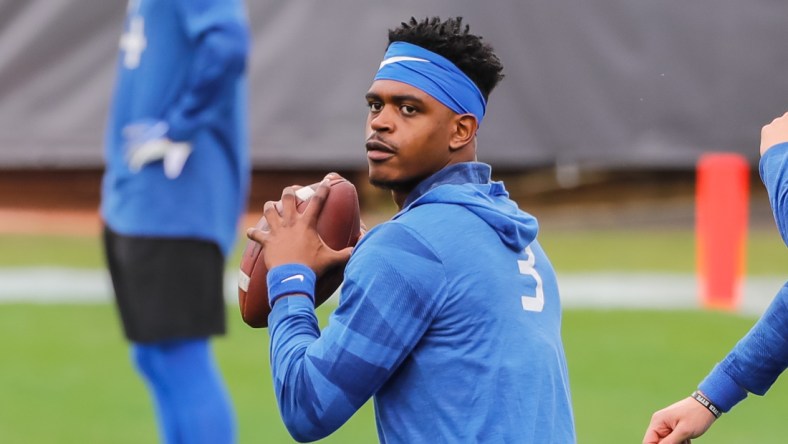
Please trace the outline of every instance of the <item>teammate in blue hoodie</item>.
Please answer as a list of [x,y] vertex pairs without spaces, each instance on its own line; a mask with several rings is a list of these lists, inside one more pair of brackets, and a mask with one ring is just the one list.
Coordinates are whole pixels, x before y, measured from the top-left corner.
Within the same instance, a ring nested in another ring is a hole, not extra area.
[[105,224],[104,239],[107,259],[124,332],[132,345],[132,358],[154,398],[162,443],[230,443],[236,441],[235,415],[209,345],[209,337],[226,332],[222,279],[225,258],[236,241],[239,219],[246,206],[249,173],[246,127],[244,72],[249,43],[245,9],[242,0],[129,0],[118,60],[116,85],[107,126],[105,146],[106,167],[102,188],[101,214]]
[[[476,161],[477,132],[484,116],[488,95],[502,77],[502,65],[490,46],[469,31],[460,18],[409,21],[389,32],[389,47],[366,97],[369,110],[366,127],[366,150],[371,184],[390,190],[400,210],[392,219],[367,232],[354,250],[332,251],[318,238],[313,226],[329,188],[321,185],[303,215],[296,212],[293,188],[284,189],[282,216],[269,201],[264,209],[271,231],[249,230],[248,237],[263,244],[272,312],[269,317],[270,355],[276,396],[283,421],[294,438],[302,442],[320,439],[335,431],[368,400],[373,397],[379,438],[381,443],[574,443],[575,436],[566,361],[561,338],[561,309],[555,273],[537,238],[538,222],[509,199],[503,183],[492,181],[490,166]],[[329,266],[348,261],[338,306],[324,330],[318,328],[313,301],[315,279]]]
[[[788,282],[786,282],[761,318],[721,362],[714,367],[691,396],[655,413],[652,418],[643,441],[644,444],[673,444],[684,443],[705,433],[721,414],[730,410],[750,393],[764,395],[788,366]],[[760,151],[760,175],[767,189],[776,224],[784,241],[788,246],[788,112],[762,128]]]

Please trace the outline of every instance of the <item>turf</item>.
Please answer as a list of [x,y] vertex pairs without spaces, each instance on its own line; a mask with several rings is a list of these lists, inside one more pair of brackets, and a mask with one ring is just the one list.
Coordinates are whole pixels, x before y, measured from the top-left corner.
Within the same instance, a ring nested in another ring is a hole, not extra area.
[[[120,335],[114,310],[109,304],[71,305],[8,304],[0,306],[0,331],[4,361],[0,368],[0,387],[4,388],[0,408],[0,443],[128,443],[157,442],[153,414],[144,388],[128,362],[126,345]],[[579,443],[639,443],[652,412],[689,394],[698,381],[752,325],[754,319],[717,312],[682,311],[676,312],[566,310],[564,317],[564,337],[569,366]],[[241,443],[292,443],[279,420],[272,391],[267,354],[267,332],[246,327],[230,306],[230,334],[214,344],[237,411]],[[766,397],[751,397],[722,418],[698,443],[782,443],[788,429],[783,418],[788,399],[788,384],[778,381]],[[333,436],[320,442],[349,444],[377,442],[371,408],[368,404]],[[325,318],[327,309],[321,308],[321,317]]]
[[[157,443],[153,412],[144,386],[129,363],[127,346],[120,333],[114,308],[108,304],[64,305],[0,304],[0,334],[2,338],[4,362],[0,367],[0,387],[4,388],[0,407],[0,443]],[[236,315],[237,307],[230,306],[230,335],[215,341],[215,349],[237,411],[241,443],[293,443],[279,419],[273,394],[267,355],[268,338],[266,330],[256,330],[245,326]],[[375,433],[371,408],[356,414],[342,431],[322,442],[333,443],[374,442]]]
[[[157,442],[152,408],[142,383],[133,372],[112,305],[76,305],[1,304],[0,329],[3,363],[0,367],[0,443],[126,443]],[[717,312],[584,311],[566,310],[564,320],[564,336],[570,372],[579,443],[639,443],[652,412],[689,394],[696,384],[751,326],[755,319]],[[552,232],[545,228],[539,236],[556,269],[563,273],[605,271],[694,272],[694,237],[690,231]],[[245,327],[233,306],[229,308],[230,335],[216,342],[216,351],[236,407],[242,443],[292,443],[278,418],[268,368],[268,332]],[[779,381],[766,397],[747,400],[719,421],[699,442],[730,443],[783,443],[787,429],[783,419],[788,400],[788,385]],[[24,236],[0,235],[0,267],[59,266],[82,268],[103,268],[100,242],[96,237]],[[776,231],[754,231],[749,234],[747,269],[749,274],[784,275],[788,267],[788,255]],[[368,404],[325,443],[376,443],[372,408]],[[227,269],[237,267],[244,240],[240,239]]]
[[[539,238],[556,269],[562,273],[604,271],[638,271],[684,273],[693,273],[695,269],[695,249],[694,232],[685,230],[580,231],[551,231],[547,228],[542,230]],[[0,234],[0,267],[51,266],[65,266],[79,268],[95,268],[104,266],[100,241],[97,237],[6,235]],[[749,233],[746,254],[746,273],[757,275],[783,275],[788,269],[788,254],[776,230],[753,230]],[[239,238],[232,256],[228,261],[228,267],[235,268],[240,261],[245,239]]]
[[[696,269],[696,254],[695,233],[690,230],[640,230],[616,231],[612,230],[576,231],[551,231],[548,226],[540,232],[540,240],[556,269],[562,273],[599,271],[693,273]],[[753,275],[785,275],[788,270],[788,252],[776,230],[762,230],[749,231],[746,248],[746,273]]]
[[[751,327],[755,319],[717,312],[687,311],[662,312],[644,311],[568,311],[564,314],[564,340],[569,365],[579,443],[632,443],[640,441],[653,412],[689,395],[696,385]],[[788,384],[778,381],[765,398],[751,396],[718,421],[698,443],[783,443],[788,430],[784,421],[785,408],[788,404]]]

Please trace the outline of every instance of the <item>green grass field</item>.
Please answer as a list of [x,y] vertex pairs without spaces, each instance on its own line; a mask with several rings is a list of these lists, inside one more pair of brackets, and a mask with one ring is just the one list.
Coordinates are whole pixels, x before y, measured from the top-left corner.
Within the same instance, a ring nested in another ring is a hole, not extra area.
[[[548,229],[542,229],[539,239],[558,272],[635,271],[693,273],[695,269],[695,242],[694,233],[686,230],[622,231],[575,231],[553,232]],[[45,266],[49,265],[82,268],[98,268],[104,265],[99,237],[41,235],[0,235],[0,267]],[[783,275],[788,269],[788,255],[776,229],[753,231],[748,235],[746,269],[748,274],[763,275]],[[228,261],[228,267],[235,268],[239,262],[245,239],[239,239],[233,255]]]
[[[144,386],[131,367],[114,309],[110,304],[37,305],[31,304],[0,304],[0,333],[4,360],[0,368],[0,443],[151,443],[157,440],[152,408]],[[601,310],[565,310],[564,339],[569,366],[579,443],[638,443],[653,412],[689,394],[697,383],[754,323],[754,318],[719,312],[687,311],[613,311]],[[617,271],[693,272],[694,244],[691,232],[543,233],[542,242],[560,272]],[[229,306],[230,334],[214,344],[237,411],[241,443],[292,443],[277,414],[268,365],[268,332],[249,328],[239,319],[236,306]],[[698,443],[784,443],[788,427],[783,421],[788,403],[788,384],[779,380],[766,397],[752,397],[724,416]],[[94,268],[103,266],[98,239],[27,236],[0,236],[0,268],[48,265]],[[753,274],[783,274],[788,268],[788,256],[776,232],[752,233],[748,247],[748,271]],[[320,442],[349,444],[377,442],[372,411],[368,404],[332,437]],[[237,266],[238,251],[228,266]],[[318,310],[325,320],[329,307]]]
[[[4,387],[0,409],[0,443],[156,443],[153,413],[144,387],[129,365],[126,345],[120,335],[113,307],[107,304],[77,305],[8,304],[0,306],[0,323],[4,360],[0,368],[0,386]],[[652,412],[689,394],[699,380],[751,325],[754,319],[713,312],[585,311],[567,310],[564,319],[564,338],[569,366],[579,443],[639,443]],[[219,362],[228,384],[238,415],[241,443],[292,443],[279,419],[272,390],[267,356],[268,332],[246,327],[235,313],[236,307],[230,307],[230,335],[215,342]],[[788,385],[779,381],[766,397],[751,397],[722,418],[699,443],[783,443],[788,429],[783,419],[788,400]],[[324,443],[376,443],[372,410],[368,405]],[[328,310],[320,308],[323,319]]]

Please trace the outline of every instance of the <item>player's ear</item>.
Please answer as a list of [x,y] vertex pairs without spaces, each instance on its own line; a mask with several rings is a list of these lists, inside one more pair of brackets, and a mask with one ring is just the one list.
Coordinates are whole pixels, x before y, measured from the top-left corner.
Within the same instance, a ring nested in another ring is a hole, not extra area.
[[452,133],[450,143],[450,149],[455,150],[462,148],[472,142],[477,132],[478,124],[476,117],[471,114],[454,115],[452,126]]

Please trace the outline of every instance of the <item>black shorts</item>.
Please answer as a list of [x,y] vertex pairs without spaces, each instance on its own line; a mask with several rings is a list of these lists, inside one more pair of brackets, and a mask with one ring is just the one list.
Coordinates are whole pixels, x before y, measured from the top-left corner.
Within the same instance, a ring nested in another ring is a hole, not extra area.
[[224,258],[218,246],[214,243],[200,240],[144,237],[131,237],[120,235],[104,227],[104,247],[119,312],[126,337],[133,342],[154,342],[171,339],[202,337],[226,333],[225,307],[223,293]]

